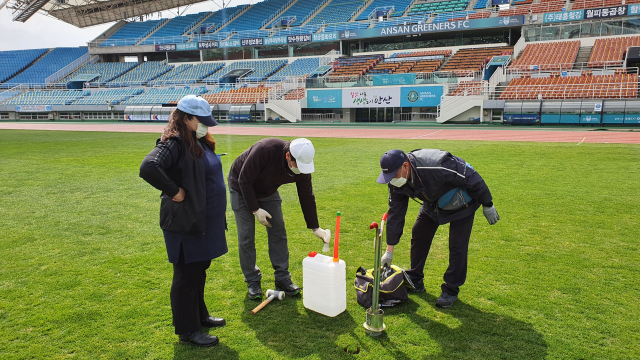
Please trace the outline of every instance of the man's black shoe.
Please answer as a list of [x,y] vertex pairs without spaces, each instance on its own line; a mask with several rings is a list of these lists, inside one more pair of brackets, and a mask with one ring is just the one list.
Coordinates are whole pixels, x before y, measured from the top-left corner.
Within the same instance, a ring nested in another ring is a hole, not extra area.
[[436,306],[440,307],[441,308],[448,308],[452,306],[455,302],[457,300],[457,296],[450,295],[444,292],[442,292],[442,293],[436,302]]
[[261,288],[261,283],[259,282],[250,282],[252,283],[248,283],[248,295],[249,299],[253,300],[258,299],[262,299],[263,295]]
[[190,344],[200,347],[205,347],[214,346],[219,343],[219,339],[215,336],[203,333],[202,331],[198,331],[193,333],[183,335],[179,335],[179,340],[181,343]]
[[288,280],[279,281],[275,281],[275,290],[280,291],[284,291],[287,296],[294,296],[300,293],[300,288],[294,284],[291,280],[292,279],[286,279]]
[[223,326],[227,323],[226,322],[224,318],[220,318],[214,317],[209,316],[209,317],[202,321],[201,320],[201,325],[204,327],[210,327],[208,328],[215,327],[219,327]]
[[426,291],[426,290],[424,286],[417,286],[414,288],[408,288],[408,291],[412,293],[422,293]]

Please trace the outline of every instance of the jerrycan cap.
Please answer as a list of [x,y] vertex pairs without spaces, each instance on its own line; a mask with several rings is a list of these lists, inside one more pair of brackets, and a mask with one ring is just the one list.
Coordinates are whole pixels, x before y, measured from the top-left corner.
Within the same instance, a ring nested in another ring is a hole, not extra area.
[[311,257],[315,257],[318,253],[315,251],[311,251],[308,256]]

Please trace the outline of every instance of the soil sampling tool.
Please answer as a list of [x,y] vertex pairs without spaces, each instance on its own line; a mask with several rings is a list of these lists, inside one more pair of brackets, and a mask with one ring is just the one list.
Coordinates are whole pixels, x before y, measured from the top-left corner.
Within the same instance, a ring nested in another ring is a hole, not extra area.
[[283,291],[278,291],[270,289],[268,289],[266,293],[267,297],[267,299],[265,300],[255,308],[251,310],[251,314],[255,314],[263,308],[273,300],[275,299],[282,300],[285,298],[285,292]]
[[373,283],[372,306],[366,312],[366,321],[363,325],[367,334],[368,335],[374,337],[381,335],[386,328],[386,327],[383,321],[384,311],[380,309],[379,301],[380,279],[381,246],[382,246],[384,231],[384,225],[387,219],[388,214],[386,212],[381,219],[380,227],[375,222],[370,225],[370,229],[375,229],[375,236],[374,240],[375,254],[373,273],[374,283]]

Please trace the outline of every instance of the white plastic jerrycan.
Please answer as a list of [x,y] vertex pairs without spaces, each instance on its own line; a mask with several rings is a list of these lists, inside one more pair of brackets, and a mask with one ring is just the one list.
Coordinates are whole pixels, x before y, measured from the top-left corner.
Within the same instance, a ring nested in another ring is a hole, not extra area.
[[334,258],[313,252],[310,252],[308,257],[303,260],[303,303],[306,308],[330,317],[334,317],[346,310],[346,264],[342,259],[334,263]]

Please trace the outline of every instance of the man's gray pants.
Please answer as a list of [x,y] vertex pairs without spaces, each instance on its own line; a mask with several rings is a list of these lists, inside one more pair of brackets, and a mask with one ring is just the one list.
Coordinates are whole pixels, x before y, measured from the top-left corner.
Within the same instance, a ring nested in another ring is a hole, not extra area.
[[282,199],[278,191],[264,198],[258,199],[258,205],[273,217],[268,220],[272,227],[265,227],[257,222],[252,212],[247,207],[242,194],[230,189],[231,208],[234,212],[238,234],[239,256],[241,268],[247,283],[260,281],[262,276],[259,268],[256,264],[256,254],[255,241],[256,223],[260,228],[264,227],[267,231],[269,255],[274,271],[275,281],[281,281],[290,279],[291,275],[288,270],[289,264],[289,254],[286,231],[281,207]]

